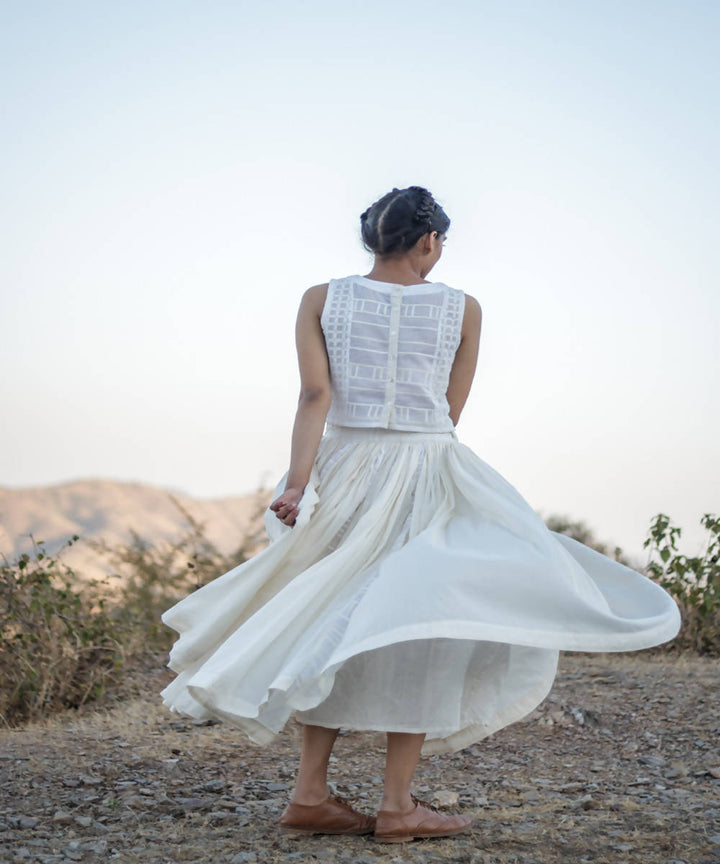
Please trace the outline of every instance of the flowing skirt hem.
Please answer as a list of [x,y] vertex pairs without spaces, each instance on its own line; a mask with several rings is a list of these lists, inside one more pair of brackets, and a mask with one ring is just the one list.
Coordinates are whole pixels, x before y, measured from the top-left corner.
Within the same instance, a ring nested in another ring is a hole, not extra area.
[[[185,700],[182,709],[177,706],[168,692],[172,685],[162,691],[163,703],[172,712],[198,721],[216,719],[242,731],[252,742],[262,747],[276,743],[288,719],[293,716],[298,722],[330,728],[342,728],[354,731],[425,733],[426,737],[421,750],[423,756],[457,752],[488,737],[495,732],[526,717],[546,698],[553,686],[558,656],[556,652],[552,670],[530,690],[526,691],[514,702],[503,707],[502,711],[494,715],[490,723],[476,722],[457,730],[437,730],[418,728],[417,724],[392,722],[368,726],[350,719],[323,720],[319,721],[302,719],[316,705],[308,705],[306,700],[298,699],[281,687],[271,687],[266,700],[259,706],[236,700],[231,711],[219,707],[216,699],[201,686],[185,685],[186,691],[192,696],[193,706]],[[263,709],[276,694],[282,694],[289,710],[280,727],[272,728],[258,719]],[[337,667],[341,665],[341,660],[330,671],[330,688]]]

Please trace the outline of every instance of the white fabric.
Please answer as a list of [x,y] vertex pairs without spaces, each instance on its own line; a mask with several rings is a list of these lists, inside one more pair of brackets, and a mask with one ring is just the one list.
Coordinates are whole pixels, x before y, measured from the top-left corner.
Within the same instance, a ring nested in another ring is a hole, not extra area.
[[162,615],[162,621],[180,634],[167,664],[179,674],[160,694],[169,709],[203,720],[213,716],[231,723],[260,745],[270,745],[294,711],[297,720],[322,726],[426,733],[422,754],[456,752],[530,713],[547,695],[555,677],[559,650],[626,651],[650,647],[675,637],[681,620],[675,600],[648,578],[547,527],[519,492],[451,433],[425,433],[329,426],[320,444],[312,478],[304,494],[297,526],[288,530],[268,511],[267,520],[273,540],[267,549],[180,601]]
[[332,389],[332,403],[327,419],[330,424],[355,427],[376,427],[412,431],[453,431],[446,394],[452,363],[460,341],[465,299],[464,292],[439,282],[406,286],[382,282],[359,275],[330,280],[321,321],[329,358]]

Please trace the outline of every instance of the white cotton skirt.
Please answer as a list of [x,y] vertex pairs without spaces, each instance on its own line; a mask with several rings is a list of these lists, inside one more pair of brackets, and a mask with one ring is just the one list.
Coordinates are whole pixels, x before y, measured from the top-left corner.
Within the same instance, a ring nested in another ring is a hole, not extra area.
[[170,710],[198,719],[220,718],[238,728],[259,745],[271,744],[292,714],[301,722],[334,728],[425,733],[422,754],[457,752],[530,713],[550,693],[560,650],[608,652],[644,649],[673,639],[682,623],[675,600],[654,581],[566,536],[552,531],[512,485],[456,438],[456,433],[423,433],[329,426],[323,437],[295,527],[289,529],[267,510],[265,522],[271,542],[266,549],[178,602],[160,617],[179,634],[167,666],[179,674],[160,694]]

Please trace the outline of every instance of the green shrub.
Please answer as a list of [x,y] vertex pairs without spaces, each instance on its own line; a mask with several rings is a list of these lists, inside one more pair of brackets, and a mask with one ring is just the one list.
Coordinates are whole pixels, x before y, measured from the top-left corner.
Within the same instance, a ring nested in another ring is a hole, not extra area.
[[647,573],[677,600],[683,621],[681,630],[677,638],[663,647],[670,650],[688,649],[698,653],[716,656],[720,655],[720,518],[712,514],[705,514],[700,521],[707,532],[706,548],[703,554],[696,556],[689,556],[679,552],[677,542],[681,535],[681,529],[673,525],[667,515],[660,513],[652,521],[644,547],[650,549],[650,560],[646,568]]

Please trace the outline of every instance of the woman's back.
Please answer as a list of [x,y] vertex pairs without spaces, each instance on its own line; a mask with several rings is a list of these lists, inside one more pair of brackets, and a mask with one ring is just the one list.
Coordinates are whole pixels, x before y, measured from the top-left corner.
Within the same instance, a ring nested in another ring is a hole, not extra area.
[[409,431],[453,431],[446,394],[453,360],[460,342],[465,302],[464,292],[439,282],[404,285],[382,282],[358,274],[330,280],[321,319],[330,366],[332,401],[327,420],[332,425],[385,428]]

